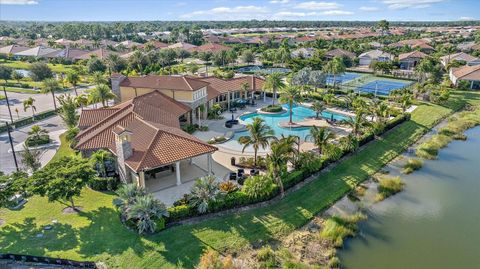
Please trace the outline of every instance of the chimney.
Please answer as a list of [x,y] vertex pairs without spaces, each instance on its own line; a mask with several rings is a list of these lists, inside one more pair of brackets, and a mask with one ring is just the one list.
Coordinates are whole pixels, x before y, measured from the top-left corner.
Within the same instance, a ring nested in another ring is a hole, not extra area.
[[121,74],[112,74],[111,79],[110,77],[112,87],[112,91],[116,96],[116,97],[114,100],[115,105],[121,101],[121,96],[120,85],[122,81],[127,77]]
[[127,173],[127,168],[125,162],[127,159],[133,155],[133,150],[131,145],[131,141],[133,133],[127,129],[119,125],[113,129],[115,136],[115,142],[117,159],[118,169],[119,174],[121,180],[125,183],[129,182],[130,173]]

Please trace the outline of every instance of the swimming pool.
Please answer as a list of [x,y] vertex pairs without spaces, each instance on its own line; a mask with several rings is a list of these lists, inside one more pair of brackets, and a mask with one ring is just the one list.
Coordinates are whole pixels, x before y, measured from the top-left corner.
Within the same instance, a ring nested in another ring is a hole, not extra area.
[[[278,139],[282,136],[294,135],[299,136],[303,141],[306,135],[308,135],[310,131],[310,127],[284,128],[279,126],[280,122],[285,122],[289,121],[289,112],[287,111],[280,114],[263,114],[253,113],[240,116],[240,120],[245,122],[245,124],[252,123],[255,117],[262,118],[266,124],[270,126],[274,132],[274,134]],[[309,117],[315,117],[316,113],[312,109],[302,106],[295,106],[293,109],[292,121],[297,122],[303,121]],[[241,151],[243,146],[238,143],[238,138],[242,136],[249,135],[248,131],[236,132],[232,139],[220,145],[233,149]],[[339,121],[348,119],[348,116],[330,112],[325,110],[321,115],[325,118],[332,118]],[[284,105],[284,108],[288,110],[288,105]],[[247,148],[247,151],[252,151],[252,148]]]
[[387,80],[377,80],[370,82],[361,86],[357,87],[357,91],[358,91],[366,93],[371,93],[379,95],[387,95],[391,92],[390,91],[404,88],[410,85],[412,82],[395,81]]
[[[342,74],[335,76],[335,78],[336,84],[341,83],[345,83],[352,80],[362,76],[362,74],[350,72],[346,72]],[[329,85],[333,84],[334,76],[332,75],[327,75],[326,81],[327,85]]]

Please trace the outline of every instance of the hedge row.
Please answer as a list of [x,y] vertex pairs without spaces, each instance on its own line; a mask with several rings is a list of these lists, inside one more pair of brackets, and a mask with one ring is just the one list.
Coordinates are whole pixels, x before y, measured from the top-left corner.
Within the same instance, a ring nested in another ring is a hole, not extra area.
[[[49,110],[42,112],[35,115],[35,120],[33,120],[33,117],[29,117],[20,119],[21,120],[14,121],[13,125],[17,128],[25,126],[44,119],[52,116],[56,115],[56,111],[54,110]],[[6,132],[8,130],[7,129],[6,125],[1,125],[0,128],[0,133]]]
[[[339,149],[340,150],[339,154],[333,154],[329,157],[325,156],[309,159],[307,163],[302,163],[302,168],[288,173],[281,179],[285,189],[289,189],[315,173],[320,171],[328,165],[337,161],[342,157],[350,153],[350,152]],[[236,208],[272,199],[279,194],[279,189],[275,187],[270,194],[255,199],[250,197],[244,192],[241,189],[227,194],[222,198],[212,203],[206,213],[214,213],[229,209]],[[167,224],[194,217],[201,215],[195,208],[187,204],[183,204],[168,208],[169,216],[167,219]],[[400,124],[410,119],[410,114],[401,114],[388,122],[382,132],[376,134],[380,135]],[[371,132],[363,135],[359,140],[359,145],[361,146],[375,139],[375,133]]]

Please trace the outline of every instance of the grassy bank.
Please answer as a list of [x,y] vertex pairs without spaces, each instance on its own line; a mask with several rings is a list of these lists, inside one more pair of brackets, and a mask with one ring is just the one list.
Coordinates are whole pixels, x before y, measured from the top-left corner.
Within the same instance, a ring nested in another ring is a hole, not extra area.
[[[288,195],[281,201],[269,206],[235,214],[231,214],[196,224],[173,227],[153,236],[140,237],[124,228],[111,204],[114,196],[89,190],[84,191],[81,198],[76,203],[86,209],[78,215],[62,215],[61,210],[65,205],[58,203],[47,203],[44,198],[35,197],[20,211],[3,210],[0,216],[7,223],[0,228],[0,248],[4,252],[24,253],[69,258],[79,260],[97,260],[106,262],[110,268],[192,268],[205,248],[210,247],[221,252],[235,252],[249,244],[261,241],[276,241],[308,222],[312,217],[327,208],[357,185],[371,176],[422,136],[428,129],[465,104],[465,98],[469,98],[472,102],[480,100],[480,93],[456,93],[451,96],[451,101],[444,105],[422,104],[413,112],[411,120],[406,122],[384,135],[384,137],[369,144],[361,151],[343,161],[329,171],[321,174],[317,179],[298,190]],[[51,224],[52,218],[59,221],[58,227],[48,232],[50,237],[42,238],[35,238],[42,225]]]

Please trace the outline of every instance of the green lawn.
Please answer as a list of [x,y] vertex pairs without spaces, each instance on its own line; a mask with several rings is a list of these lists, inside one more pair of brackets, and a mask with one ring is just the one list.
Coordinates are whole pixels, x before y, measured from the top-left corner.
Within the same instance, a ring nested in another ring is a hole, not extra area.
[[[18,61],[2,60],[1,62],[0,60],[0,64],[11,67],[15,69],[26,69],[26,70],[30,69],[31,63],[30,63],[23,61]],[[58,73],[66,73],[72,69],[72,65],[54,64],[48,63],[47,65],[51,68],[53,72]]]
[[75,151],[70,147],[69,146],[67,141],[66,140],[66,133],[62,133],[64,134],[61,134],[59,138],[60,138],[61,144],[58,150],[54,156],[53,157],[51,161],[54,161],[59,159],[62,157],[71,155],[75,154]]
[[[365,180],[402,152],[437,122],[459,108],[464,102],[460,99],[467,97],[478,102],[480,93],[456,93],[448,105],[443,106],[423,104],[412,114],[412,119],[391,131],[380,140],[372,142],[361,151],[340,163],[330,171],[322,174],[315,180],[299,190],[288,195],[281,201],[269,206],[202,222],[198,224],[173,227],[153,236],[140,237],[122,226],[111,202],[114,196],[89,190],[85,190],[76,204],[84,207],[84,211],[78,215],[65,215],[60,212],[65,205],[58,203],[47,203],[44,198],[35,197],[20,211],[3,210],[0,215],[7,223],[0,228],[0,248],[3,252],[24,253],[84,260],[104,261],[112,268],[193,268],[204,248],[211,247],[219,251],[237,251],[248,244],[261,240],[279,240],[308,221],[316,214],[327,208],[344,195],[355,185]],[[51,223],[52,218],[60,222],[42,238],[35,237],[40,231],[42,225]]]
[[[24,88],[12,87],[5,87],[5,90],[8,92],[22,93],[37,94],[42,92],[38,91],[37,91],[33,89]],[[0,88],[3,90],[3,87]]]

